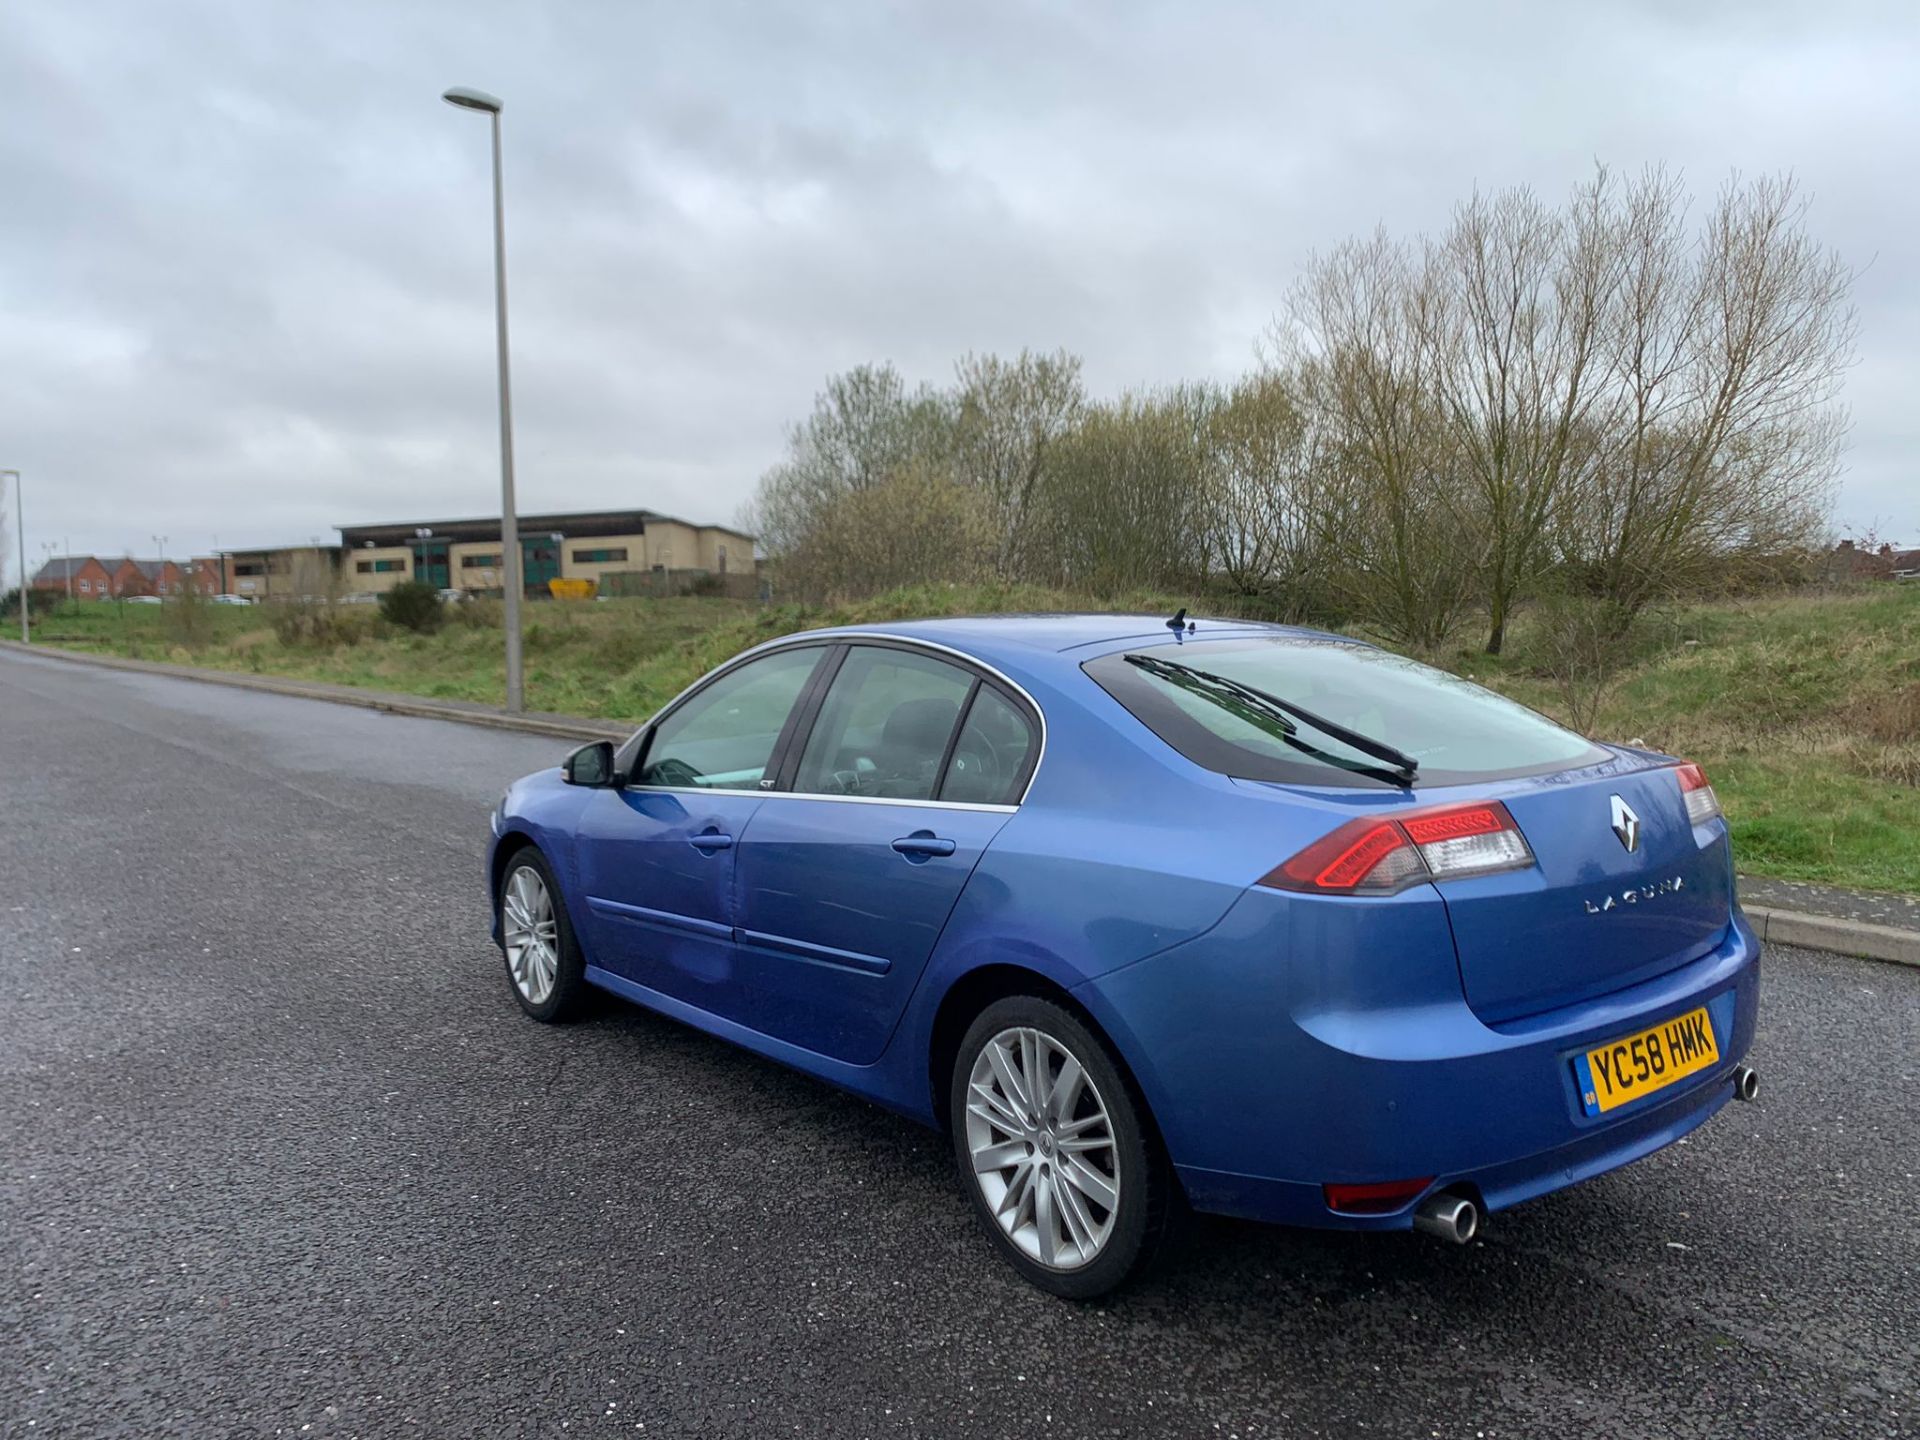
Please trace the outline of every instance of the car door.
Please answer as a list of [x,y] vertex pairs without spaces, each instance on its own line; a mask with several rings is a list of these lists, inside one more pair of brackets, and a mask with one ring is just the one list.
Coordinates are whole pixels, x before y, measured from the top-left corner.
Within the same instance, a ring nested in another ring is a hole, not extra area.
[[1037,725],[1023,704],[967,666],[908,647],[854,643],[809,706],[815,713],[803,745],[797,739],[778,788],[752,816],[740,845],[737,877],[741,1020],[759,1031],[849,1063],[872,1063],[884,1048],[957,900],[983,851],[1008,818],[1037,753]]
[[733,906],[736,847],[759,806],[802,696],[829,649],[809,645],[772,652],[723,671],[675,704],[645,735],[626,786],[596,792],[584,808],[575,834],[591,963],[639,985],[722,1014],[734,1009],[726,995],[734,976]]

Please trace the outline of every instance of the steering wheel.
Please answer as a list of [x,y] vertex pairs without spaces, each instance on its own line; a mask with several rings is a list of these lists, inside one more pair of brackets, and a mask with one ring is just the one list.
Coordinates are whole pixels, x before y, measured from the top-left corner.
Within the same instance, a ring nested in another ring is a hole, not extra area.
[[699,772],[683,759],[670,756],[647,766],[643,784],[683,788],[699,788],[702,778]]
[[1003,779],[1001,761],[996,747],[984,736],[975,733],[966,737],[965,743],[956,747],[952,762],[952,774],[991,785]]

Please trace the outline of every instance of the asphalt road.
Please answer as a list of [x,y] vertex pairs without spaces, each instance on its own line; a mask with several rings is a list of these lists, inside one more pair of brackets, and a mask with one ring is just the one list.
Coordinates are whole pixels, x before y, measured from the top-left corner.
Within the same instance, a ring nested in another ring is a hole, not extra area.
[[1587,1436],[1920,1435],[1920,972],[1787,950],[1771,954],[1757,1051],[1766,1093],[1640,1166],[1495,1218],[1483,1243],[1456,1250],[1416,1236],[1350,1237],[1208,1222],[1170,1266],[1105,1307],[1076,1307],[1026,1289],[974,1233],[938,1137],[663,1019],[621,1006],[573,1029],[544,1029],[519,1015],[489,942],[479,860],[487,810],[508,778],[556,758],[556,743],[267,695],[4,656],[0,677],[0,1435],[264,1435]]

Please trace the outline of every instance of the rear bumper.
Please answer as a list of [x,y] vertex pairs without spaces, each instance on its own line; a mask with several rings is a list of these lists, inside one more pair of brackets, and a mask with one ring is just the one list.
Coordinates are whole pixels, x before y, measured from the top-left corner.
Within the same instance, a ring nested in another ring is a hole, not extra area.
[[[1450,949],[1419,902],[1344,912],[1333,927],[1385,925],[1377,946],[1354,934],[1331,959],[1321,949],[1294,963],[1272,958],[1276,922],[1296,942],[1280,954],[1303,956],[1299,941],[1331,939],[1323,922],[1305,936],[1263,895],[1241,903],[1210,935],[1084,986],[1076,993],[1119,1043],[1141,1083],[1192,1205],[1201,1210],[1281,1223],[1356,1229],[1408,1229],[1413,1205],[1382,1215],[1343,1215],[1326,1207],[1321,1185],[1434,1177],[1430,1191],[1463,1188],[1495,1211],[1609,1171],[1659,1149],[1701,1125],[1731,1097],[1730,1072],[1751,1046],[1757,1010],[1759,944],[1739,913],[1712,952],[1658,978],[1569,1007],[1496,1027],[1483,1023],[1465,1004]],[[1586,1116],[1571,1061],[1589,1047],[1705,1005],[1720,1057],[1712,1067],[1604,1115]],[[1350,965],[1374,976],[1356,986],[1341,985]]]

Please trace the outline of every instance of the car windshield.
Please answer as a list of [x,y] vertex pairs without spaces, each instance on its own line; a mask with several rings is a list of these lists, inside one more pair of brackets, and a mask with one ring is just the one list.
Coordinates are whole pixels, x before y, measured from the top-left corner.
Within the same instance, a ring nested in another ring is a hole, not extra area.
[[1383,774],[1380,760],[1310,723],[1255,704],[1237,703],[1225,688],[1193,682],[1187,671],[1217,676],[1283,700],[1344,729],[1398,750],[1418,762],[1417,785],[1432,786],[1541,773],[1597,762],[1605,752],[1531,710],[1461,678],[1373,647],[1345,640],[1277,636],[1139,647],[1086,662],[1085,672],[1154,732],[1191,760],[1226,775],[1299,784],[1336,785],[1396,783]]

